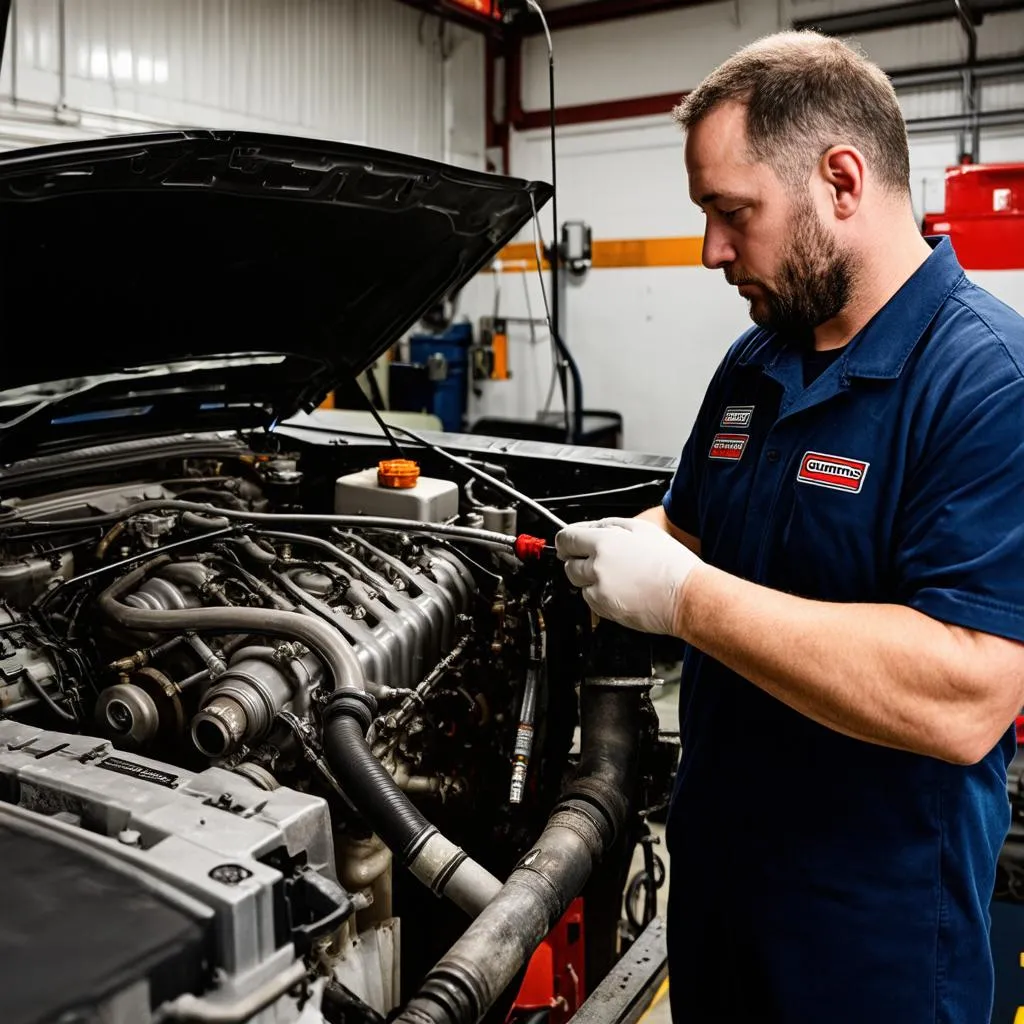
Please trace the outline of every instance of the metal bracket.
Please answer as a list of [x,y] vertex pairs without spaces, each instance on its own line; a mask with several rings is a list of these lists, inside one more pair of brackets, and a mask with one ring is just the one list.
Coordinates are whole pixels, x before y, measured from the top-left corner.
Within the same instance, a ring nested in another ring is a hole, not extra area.
[[611,689],[644,689],[648,690],[664,685],[664,680],[658,677],[650,676],[646,677],[588,677],[584,679],[584,685],[590,687],[597,687]]
[[668,971],[665,923],[659,918],[654,918],[605,978],[599,984],[567,1024],[635,1024],[644,1014]]

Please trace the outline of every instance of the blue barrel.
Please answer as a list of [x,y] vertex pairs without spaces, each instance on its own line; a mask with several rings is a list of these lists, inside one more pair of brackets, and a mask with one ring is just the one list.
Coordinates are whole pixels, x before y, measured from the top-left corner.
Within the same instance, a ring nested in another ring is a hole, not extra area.
[[410,338],[410,362],[431,367],[432,411],[440,420],[445,431],[456,432],[463,430],[468,397],[468,373],[469,351],[472,341],[472,324],[460,321],[438,334],[413,334]]

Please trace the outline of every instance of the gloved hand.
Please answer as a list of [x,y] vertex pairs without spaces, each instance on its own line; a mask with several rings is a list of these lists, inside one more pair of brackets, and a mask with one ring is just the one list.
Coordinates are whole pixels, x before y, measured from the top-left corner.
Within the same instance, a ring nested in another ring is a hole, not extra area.
[[607,518],[602,520],[573,524],[560,531],[555,538],[556,555],[565,563],[565,571],[571,583],[580,588],[587,603],[596,614],[633,629],[650,633],[672,635],[678,626],[684,586],[693,569],[704,564],[701,559],[655,524],[643,519]]

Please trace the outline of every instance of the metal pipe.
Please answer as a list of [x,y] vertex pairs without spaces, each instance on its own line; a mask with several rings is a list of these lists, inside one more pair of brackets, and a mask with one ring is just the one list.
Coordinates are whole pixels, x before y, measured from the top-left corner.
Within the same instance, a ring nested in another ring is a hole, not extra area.
[[539,610],[531,609],[528,618],[531,641],[530,663],[526,673],[513,757],[513,767],[509,798],[512,805],[521,803],[525,792],[526,782],[534,739],[534,722],[540,674],[543,670],[545,659],[545,631],[543,619]]
[[[888,72],[888,76],[896,89],[957,83],[961,80],[964,67],[962,63],[909,70]],[[975,78],[982,79],[1024,75],[1024,59],[1019,58],[992,59],[976,62],[974,68]]]
[[[547,14],[548,26],[551,32],[606,23],[610,21],[673,10],[702,6],[719,0],[591,0],[587,2],[556,8]],[[520,30],[524,36],[538,35],[545,30],[538,18],[524,19]]]
[[187,641],[192,648],[200,657],[206,666],[207,670],[213,678],[224,673],[227,667],[223,659],[217,656],[201,637],[193,633],[187,633],[186,637]]
[[185,994],[160,1008],[156,1016],[156,1021],[194,1022],[194,1024],[243,1024],[278,1000],[294,987],[304,980],[306,973],[304,961],[300,959],[279,974],[272,977],[257,988],[242,997],[229,1002],[218,1001],[208,996],[198,997],[192,994]]
[[143,555],[134,555],[130,557],[66,579],[54,586],[36,600],[41,611],[55,596],[66,588],[77,587],[106,575],[113,575],[120,570],[135,568],[144,560],[151,566],[156,559],[163,565],[171,563],[169,554],[195,547],[199,542],[208,541],[220,536],[226,536],[234,532],[232,527],[199,537],[192,537],[170,543]]
[[256,608],[208,607],[165,611],[130,607],[120,600],[151,574],[172,561],[163,555],[124,575],[97,597],[97,608],[102,614],[129,630],[182,633],[213,634],[226,632],[263,634],[290,639],[299,638],[322,659],[330,673],[335,690],[362,693],[365,687],[361,667],[355,654],[336,631],[317,618],[295,612]]
[[[919,25],[933,22],[946,21],[959,16],[948,0],[910,0],[901,3],[822,16],[810,16],[793,20],[792,27],[797,30],[813,29],[828,35],[853,35],[864,32]],[[970,8],[973,20],[980,22],[984,15],[1024,9],[1024,4],[1019,0],[971,0]]]
[[974,74],[977,52],[977,34],[973,21],[964,7],[963,0],[953,0],[958,19],[967,37],[968,43],[968,52],[966,66],[963,72],[963,113],[971,118],[969,129],[971,143],[967,144],[968,132],[967,128],[961,133],[960,158],[972,163],[977,161],[980,147],[980,126],[977,120],[977,86]]
[[[10,11],[9,20],[11,44],[10,53],[11,81],[11,104],[16,107],[18,103],[18,54],[19,44],[17,10],[17,0],[9,0]],[[0,62],[4,51],[5,43],[4,32],[7,20],[0,5],[0,17],[3,17],[5,24],[0,27]]]
[[0,709],[0,719],[2,719],[23,711],[39,706],[42,702],[38,697],[29,697],[15,702]]
[[[909,134],[933,132],[956,131],[973,124],[974,118],[962,114],[958,115],[946,115],[911,119],[905,123]],[[983,127],[1016,126],[1024,123],[1024,108],[1010,108],[1012,109],[982,111],[976,115],[977,124]]]
[[59,114],[66,108],[67,91],[67,34],[66,5],[65,0],[58,0],[57,14],[58,22],[58,60],[59,86],[58,99],[55,113]]
[[[558,529],[564,529],[567,524],[528,496],[471,464],[465,459],[455,455],[436,445],[407,428],[389,424],[389,428],[400,432],[453,464],[457,465],[492,487],[511,498],[527,506]],[[497,534],[507,542],[515,539],[503,534]]]
[[[439,681],[464,652],[472,636],[472,633],[465,633],[451,649],[416,687],[414,693],[407,697],[397,711],[377,718],[373,723],[378,733],[385,727],[397,735],[397,731],[408,722],[415,710],[421,708],[425,699]],[[383,756],[394,743],[379,739],[374,743],[373,750],[377,756]]]
[[323,742],[326,761],[359,811],[392,850],[401,855],[416,876],[436,892],[457,900],[463,908],[480,907],[497,887],[489,882],[491,875],[442,837],[446,857],[432,856],[429,862],[416,863],[431,839],[441,834],[408,799],[367,746],[365,734],[371,724],[377,701],[366,690],[362,668],[355,653],[338,632],[317,617],[296,612],[254,608],[212,607],[168,611],[134,608],[121,601],[150,574],[170,563],[170,558],[163,555],[120,578],[99,595],[96,602],[100,613],[128,630],[205,633],[242,632],[299,639],[321,659],[331,676],[334,692],[323,712]]
[[[20,520],[26,524],[57,529],[73,527],[80,525],[101,526],[145,512],[163,509],[204,514],[212,513],[221,518],[242,522],[279,524],[287,522],[309,525],[328,525],[382,529],[413,533],[434,533],[458,538],[467,541],[514,549],[516,538],[498,532],[440,523],[375,516],[298,513],[262,513],[219,508],[207,504],[169,499],[152,499],[138,502],[119,512],[97,516],[58,521]],[[487,481],[505,492],[511,489],[488,477]],[[543,510],[546,517],[550,519],[551,515],[547,510]],[[172,544],[161,550],[172,550]],[[8,528],[13,524],[9,522],[3,525]],[[514,496],[522,497],[513,491]],[[422,442],[433,448],[428,442]]]
[[585,884],[595,863],[613,843],[624,825],[636,779],[636,740],[641,728],[641,702],[651,680],[606,679],[585,684],[581,696],[582,752],[578,778],[568,787],[536,844],[521,860],[499,893],[425,978],[416,995],[397,1017],[398,1024],[475,1024],[497,1000]]

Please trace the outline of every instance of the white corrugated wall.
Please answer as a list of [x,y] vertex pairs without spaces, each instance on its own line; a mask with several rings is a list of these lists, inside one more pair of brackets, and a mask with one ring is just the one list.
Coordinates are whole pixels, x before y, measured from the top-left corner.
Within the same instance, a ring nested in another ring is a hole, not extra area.
[[[14,0],[0,82],[0,148],[176,125],[219,128],[234,127],[350,141],[474,165],[482,164],[483,49],[481,39],[392,0]],[[479,116],[464,95],[446,94],[446,87],[479,95]]]
[[[696,266],[594,270],[567,289],[563,329],[583,372],[587,407],[623,412],[626,448],[677,454],[714,369],[731,341],[749,325],[746,307],[718,274]],[[880,0],[725,0],[715,3],[554,33],[558,106],[685,91],[742,45],[801,18],[880,5]],[[701,235],[704,220],[687,195],[681,136],[667,116],[569,126],[559,131],[559,218],[588,221],[597,240]],[[544,404],[552,371],[545,330],[532,337],[523,325],[510,328],[512,382],[485,382],[471,415],[504,415],[532,418]],[[966,57],[966,41],[956,21],[864,34],[858,42],[886,70],[959,62]],[[944,170],[958,160],[957,133],[911,137],[913,199],[918,214],[944,207]],[[1024,53],[1024,11],[987,16],[978,30],[978,57],[983,58]],[[512,132],[510,160],[512,174],[548,180],[551,172],[547,131]],[[541,35],[526,41],[523,56],[523,105],[528,111],[547,108],[547,46]],[[907,118],[960,113],[960,89],[956,85],[900,93]],[[527,276],[500,274],[501,310],[516,318],[543,308],[535,272]],[[1024,129],[983,129],[980,156],[984,162],[1024,161]],[[982,83],[982,110],[1024,108],[1024,81]],[[1024,311],[1024,271],[977,275],[979,280]],[[484,277],[469,288],[461,308],[481,314],[492,312],[494,280]],[[545,237],[551,237],[549,210],[540,215]]]

